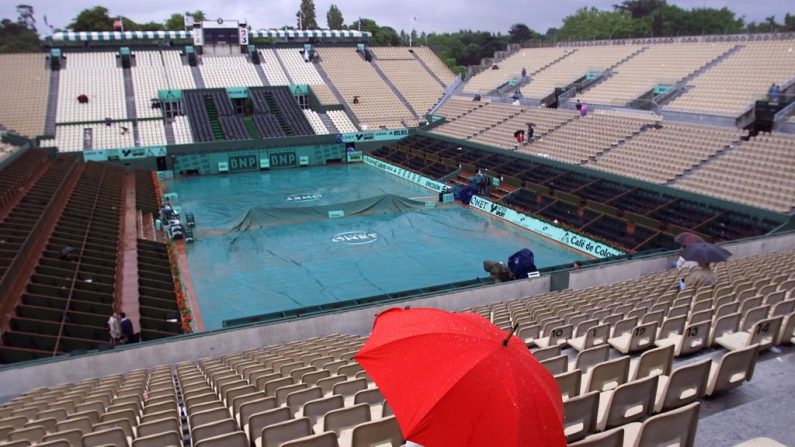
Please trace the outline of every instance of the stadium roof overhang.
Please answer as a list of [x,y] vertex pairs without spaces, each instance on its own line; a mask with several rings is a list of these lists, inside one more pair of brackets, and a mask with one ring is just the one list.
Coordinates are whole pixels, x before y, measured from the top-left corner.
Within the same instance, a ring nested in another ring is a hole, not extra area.
[[[44,40],[55,42],[107,41],[146,40],[169,40],[192,39],[193,35],[191,31],[137,31],[115,32],[102,31],[104,32],[57,32],[44,38]],[[351,30],[277,30],[261,30],[251,31],[248,35],[252,38],[337,38],[368,39],[372,36],[370,32]]]

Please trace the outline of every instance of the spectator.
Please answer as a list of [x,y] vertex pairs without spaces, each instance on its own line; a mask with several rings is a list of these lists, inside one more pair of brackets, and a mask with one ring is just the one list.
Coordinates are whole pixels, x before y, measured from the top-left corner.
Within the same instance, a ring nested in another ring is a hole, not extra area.
[[112,124],[112,119],[110,117],[106,117],[104,121],[105,125],[108,127],[110,127]]
[[579,111],[580,111],[582,107],[582,104],[579,99],[578,99],[575,104],[575,109]]
[[128,317],[127,319],[126,313],[122,312],[120,314],[121,319],[120,323],[121,335],[121,339],[122,343],[126,344],[132,342],[134,338],[134,331],[132,322]]
[[109,332],[110,336],[110,344],[115,345],[120,342],[121,334],[121,326],[118,317],[119,316],[117,312],[113,312],[108,321]]
[[687,287],[692,287],[696,289],[703,287],[709,287],[714,286],[717,282],[717,276],[708,263],[699,263],[698,268],[694,269],[685,277],[680,282],[680,289],[683,289]]
[[359,104],[359,96],[354,96],[353,99],[353,104]]
[[532,123],[528,123],[527,136],[526,138],[528,142],[532,141],[534,136],[534,127]]
[[123,135],[127,135],[129,132],[129,128],[125,127],[126,126],[121,126],[120,130],[120,134]]
[[522,68],[521,75],[522,81],[526,80],[527,76],[527,72],[526,68]]
[[480,94],[475,94],[473,98],[473,101],[481,101],[481,99],[482,99]]
[[582,103],[582,104],[579,110],[580,110],[580,115],[581,117],[585,117],[587,115],[588,111],[588,106],[586,103]]

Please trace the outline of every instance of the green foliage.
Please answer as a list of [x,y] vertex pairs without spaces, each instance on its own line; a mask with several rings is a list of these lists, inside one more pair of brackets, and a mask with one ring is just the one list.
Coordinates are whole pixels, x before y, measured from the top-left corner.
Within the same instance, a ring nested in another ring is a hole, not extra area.
[[510,37],[509,38],[509,43],[518,43],[527,42],[531,40],[536,40],[541,38],[542,36],[528,27],[527,25],[521,23],[517,23],[512,25],[508,33]]
[[[182,13],[173,13],[165,22],[165,29],[177,31],[185,29],[184,16]],[[192,12],[187,13],[193,17],[195,21],[199,22],[206,19],[205,12],[199,10]]]
[[485,32],[475,32],[466,30],[455,33],[430,34],[424,39],[420,39],[431,48],[440,59],[444,61],[455,73],[462,73],[464,66],[479,64],[482,58],[492,57],[496,51],[505,50],[508,41],[507,37]]
[[33,52],[40,51],[41,47],[39,38],[37,34],[23,25],[8,19],[3,19],[0,23],[0,53],[10,53]]
[[562,26],[557,34],[558,39],[565,40],[597,40],[641,37],[650,35],[650,27],[648,22],[643,20],[633,20],[631,15],[627,12],[618,11],[614,12],[599,10],[595,7],[585,8],[580,8],[574,15],[565,18]]
[[633,19],[638,19],[650,16],[656,11],[668,5],[667,4],[666,0],[627,0],[619,4],[613,6],[616,11],[629,13]]
[[317,29],[318,27],[316,16],[314,1],[312,0],[301,0],[300,11],[299,11],[302,17],[302,26],[304,30],[309,29]]
[[335,5],[331,4],[326,16],[327,20],[327,25],[329,29],[335,30],[339,30],[343,29],[344,25],[344,20],[341,12],[339,8]]
[[86,31],[113,31],[113,23],[114,19],[109,16],[109,11],[106,7],[99,6],[98,6],[81,11],[67,27],[73,31],[79,32]]

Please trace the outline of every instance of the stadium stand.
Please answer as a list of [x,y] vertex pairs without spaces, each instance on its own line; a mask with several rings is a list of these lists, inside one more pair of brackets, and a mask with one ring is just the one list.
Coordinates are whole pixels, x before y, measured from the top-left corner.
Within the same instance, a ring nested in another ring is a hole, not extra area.
[[754,206],[770,209],[788,214],[795,206],[795,179],[791,168],[795,163],[795,138],[787,136],[764,136],[760,135],[745,142],[740,142],[728,151],[705,164],[698,169],[674,182],[674,187],[695,191],[700,193]]
[[277,122],[284,135],[313,135],[314,131],[295,98],[287,87],[264,87],[260,88],[250,89],[251,97],[254,105],[255,121],[257,120],[257,115],[269,115],[273,118],[266,118],[268,121]]
[[505,149],[514,149],[518,148],[514,133],[518,130],[526,130],[529,123],[533,123],[534,139],[541,139],[550,132],[562,126],[571,121],[580,117],[571,111],[541,108],[527,108],[521,113],[486,130],[472,138],[473,141]]
[[489,128],[499,124],[523,112],[524,108],[507,104],[493,103],[484,103],[483,105],[444,124],[433,129],[433,133],[464,139],[469,139]]
[[579,94],[575,98],[587,103],[620,105],[624,105],[648,92],[658,85],[674,85],[706,66],[733,48],[736,44],[722,43],[683,43],[653,45],[643,52],[616,67],[612,76]]
[[38,150],[30,150],[26,151],[2,170],[3,175],[0,178],[0,207],[4,207],[14,199],[20,189],[36,176],[42,166],[46,163],[46,157],[44,153]]
[[277,49],[275,50],[283,64],[285,69],[293,84],[298,84],[317,85],[324,84],[323,80],[317,71],[313,63],[306,62],[298,49]]
[[45,120],[50,80],[50,72],[45,69],[46,63],[44,55],[40,54],[2,54],[0,58],[0,95],[4,100],[3,107],[0,107],[0,125],[12,130],[22,136],[35,137],[44,133]]
[[[117,64],[116,55],[111,52],[84,53],[70,52],[65,55],[67,63],[60,73],[56,119],[56,123],[84,122],[99,121],[109,118],[115,120],[127,119],[124,81],[121,68]],[[79,95],[85,95],[89,98],[87,103],[79,103],[77,99]]]
[[641,46],[634,45],[618,46],[587,47],[577,48],[567,57],[535,74],[529,84],[520,88],[525,97],[542,99],[553,93],[556,87],[565,87],[577,80],[584,77],[589,72],[597,72],[601,73],[625,60],[644,48]]
[[358,130],[344,111],[340,110],[331,110],[326,113],[332,121],[335,127],[341,132],[357,132]]
[[187,90],[196,88],[194,80],[188,66],[183,66],[178,53],[174,51],[137,51],[135,55],[135,65],[130,69],[134,88],[137,118],[161,117],[161,109],[151,107],[152,99],[158,98],[158,90]]
[[414,55],[424,63],[434,74],[438,78],[443,82],[445,86],[452,84],[456,77],[456,76],[447,66],[430,48],[423,46],[419,47],[413,47]]
[[661,128],[649,127],[636,136],[593,160],[586,163],[589,167],[656,183],[666,183],[712,157],[719,151],[731,145],[739,142],[744,133],[723,128],[687,125],[667,122]]
[[334,95],[334,94],[327,85],[323,84],[318,84],[314,85],[310,85],[310,89],[321,105],[337,105],[340,103]]
[[[273,49],[261,49],[259,50],[261,62],[260,64],[270,85],[289,85],[290,81],[287,76]],[[258,82],[253,85],[260,85]]]
[[254,66],[244,56],[212,57],[204,56],[199,66],[206,88],[246,87],[247,86],[261,86],[262,82],[256,72]]
[[167,144],[163,120],[141,120],[137,122],[140,139],[139,143],[135,146],[164,146]]
[[487,101],[481,102],[473,102],[471,99],[463,97],[452,97],[445,101],[437,110],[435,114],[447,118],[448,122],[454,120],[488,103]]
[[665,107],[666,110],[729,116],[734,117],[740,115],[752,106],[754,101],[765,97],[772,83],[783,85],[792,80],[795,72],[795,60],[792,56],[793,45],[791,41],[746,42],[731,56],[705,73],[688,82],[688,88],[685,94],[677,98]]
[[[138,259],[138,271],[141,337],[144,340],[152,340],[171,336],[182,332],[179,321],[180,317],[166,244],[140,239],[137,241]],[[144,208],[138,208],[144,210],[152,205],[150,203]],[[147,183],[151,184],[151,180]]]
[[[376,63],[390,81],[400,92],[417,112],[422,115],[430,111],[433,106],[443,97],[444,91],[442,86],[407,51],[404,52],[410,56],[407,58],[395,59],[377,56]],[[388,57],[396,57],[395,53]],[[402,51],[396,51],[398,56]],[[374,50],[375,55],[380,53]]]
[[316,135],[330,134],[328,130],[321,120],[318,114],[312,110],[304,109],[303,112],[310,124]]
[[186,116],[175,116],[173,119],[172,124],[175,140],[175,144],[188,144],[195,143],[191,132],[189,118]]
[[511,80],[520,81],[522,69],[526,69],[528,76],[532,76],[536,73],[545,69],[568,55],[573,50],[559,47],[552,48],[528,49],[522,49],[497,64],[498,69],[488,68],[468,80],[464,87],[464,91],[470,93],[488,93]]
[[[85,150],[119,148],[127,148],[135,146],[132,129],[134,124],[129,121],[116,121],[109,126],[104,123],[66,124],[60,124],[56,126],[55,138],[41,141],[43,147],[56,146],[63,152],[80,152]],[[123,128],[129,129],[126,132]]]
[[[404,122],[416,126],[416,121],[411,113],[378,75],[370,64],[363,59],[353,48],[338,48],[329,47],[318,50],[321,60],[321,66],[355,115],[361,125],[371,129],[376,129],[383,126],[390,128],[398,128],[405,127]],[[354,97],[358,97],[358,103],[354,103]]]

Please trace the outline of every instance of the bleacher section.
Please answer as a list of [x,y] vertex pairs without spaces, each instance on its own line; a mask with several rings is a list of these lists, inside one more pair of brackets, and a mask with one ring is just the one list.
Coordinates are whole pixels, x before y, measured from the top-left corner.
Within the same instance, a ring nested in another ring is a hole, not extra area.
[[534,134],[534,139],[541,139],[550,132],[571,121],[579,118],[578,114],[568,110],[539,108],[528,108],[521,113],[488,129],[470,139],[477,142],[505,149],[514,149],[518,147],[514,134],[517,130],[526,130],[529,122],[533,124]]
[[588,72],[602,72],[639,51],[644,47],[634,45],[624,46],[578,47],[574,52],[562,60],[541,71],[533,76],[529,84],[520,89],[525,97],[541,99],[553,93],[556,87],[564,88],[579,79],[585,77]]
[[[118,148],[127,148],[135,146],[132,129],[133,125],[130,121],[114,122],[109,126],[103,123],[79,124],[59,124],[56,128],[55,138],[41,141],[42,147],[57,146],[61,152],[80,152],[84,150]],[[124,132],[123,128],[129,129]]]
[[147,120],[145,121],[138,121],[138,129],[140,137],[139,146],[164,146],[167,144],[163,120]]
[[391,82],[401,93],[418,114],[423,115],[429,111],[441,98],[444,94],[444,87],[430,74],[424,68],[405,47],[381,48],[372,47],[372,51],[376,56],[375,62]]
[[212,57],[205,56],[201,59],[202,63],[199,65],[206,88],[246,87],[251,86],[261,86],[262,82],[256,72],[254,66],[244,56]]
[[[675,272],[656,273],[625,282],[582,290],[550,293],[471,309],[505,330],[519,324],[517,335],[557,380],[564,404],[566,441],[572,443],[597,433],[625,432],[627,437],[637,436],[640,421],[664,418],[667,436],[695,437],[696,422],[675,423],[680,412],[697,410],[698,402],[726,403],[747,380],[764,380],[754,374],[760,354],[776,345],[792,344],[795,333],[792,269],[795,253],[789,251],[731,261],[717,267],[718,285],[712,288],[677,290]],[[73,444],[139,446],[182,445],[245,447],[251,445],[317,445],[323,437],[331,445],[359,447],[376,443],[404,443],[388,403],[370,377],[353,358],[365,341],[365,337],[336,334],[183,362],[31,390],[0,407],[4,428],[0,440],[37,442],[64,439]],[[655,429],[644,425],[642,431]]]
[[162,243],[139,239],[137,243],[138,261],[138,272],[141,336],[143,340],[152,340],[162,338],[181,333],[180,317],[166,244]]
[[[261,63],[260,64],[270,85],[289,85],[290,82],[274,52],[274,50],[268,49],[259,49]],[[253,85],[260,85],[258,82]]]
[[648,92],[658,85],[674,85],[708,64],[735,46],[729,43],[675,43],[672,44],[653,45],[643,52],[616,67],[613,75],[577,96],[575,98],[587,103],[624,105]]
[[433,129],[433,133],[464,139],[468,139],[521,113],[525,110],[523,107],[506,104],[494,103],[483,103],[482,106],[475,109],[468,113],[462,115],[456,119],[447,118],[449,122]]
[[191,132],[189,118],[186,116],[176,116],[173,118],[172,127],[174,132],[175,144],[189,144],[194,143],[193,136]]
[[429,48],[424,46],[422,47],[413,47],[414,54],[427,65],[429,69],[447,86],[453,83],[456,76],[438,56]]
[[793,41],[769,41],[765,42],[748,42],[729,58],[688,83],[689,87],[686,93],[666,106],[666,110],[696,113],[704,113],[734,117],[738,116],[752,106],[754,101],[764,98],[772,83],[784,85],[795,77],[795,58],[792,53],[793,49]]
[[304,109],[303,112],[310,124],[315,134],[320,135],[329,134],[328,130],[321,120],[318,114],[312,110]]
[[[353,48],[323,48],[318,50],[321,60],[321,66],[349,106],[362,126],[367,126],[368,129],[376,129],[382,126],[389,128],[405,128],[404,121],[410,125],[416,125],[415,119],[411,113],[378,75],[370,64],[363,59]],[[358,97],[358,104],[354,104],[354,97]]]
[[452,97],[444,102],[435,114],[441,116],[445,117],[448,121],[452,121],[486,104],[488,102],[475,102],[468,98],[460,97]]
[[196,85],[190,71],[190,67],[182,64],[179,54],[175,51],[136,51],[135,56],[135,65],[130,69],[134,88],[137,118],[162,117],[160,108],[152,108],[152,99],[158,98],[158,90],[180,90],[195,89]]
[[[38,174],[40,166],[46,163],[46,157],[44,153],[38,150],[27,150],[9,165],[4,168],[0,177],[0,207],[4,207],[14,199],[20,189],[29,182],[31,178]],[[2,274],[0,271],[0,278]]]
[[260,134],[268,137],[300,135],[314,135],[313,129],[288,87],[263,87],[250,89],[251,98],[254,106],[254,121]]
[[717,152],[740,140],[744,132],[712,127],[687,125],[667,122],[660,128],[650,127],[636,136],[592,161],[585,163],[590,167],[656,183],[666,183],[695,166],[706,161]]
[[46,61],[43,54],[2,54],[0,60],[0,98],[3,98],[3,105],[0,109],[0,125],[12,130],[21,135],[33,137],[43,134],[44,130],[50,80],[50,73],[46,68]]
[[312,92],[315,96],[321,105],[336,105],[340,103],[327,85],[323,84],[318,84],[316,85],[311,85],[310,88]]
[[358,130],[344,111],[340,110],[331,110],[326,113],[331,120],[338,131],[343,133],[350,132],[357,132]]
[[298,49],[293,48],[289,49],[275,49],[278,54],[293,84],[298,84],[317,85],[324,84],[323,80],[317,71],[313,63],[305,61]]
[[522,68],[527,70],[528,75],[532,75],[536,72],[546,68],[568,54],[572,50],[559,47],[531,49],[521,49],[503,61],[497,63],[498,69],[488,68],[471,78],[464,87],[464,92],[475,93],[487,93],[497,88],[510,80],[520,81]]
[[[109,118],[116,120],[128,118],[125,99],[124,81],[121,67],[117,65],[116,55],[110,52],[82,53],[72,52],[66,54],[66,66],[60,73],[56,122],[61,123],[99,121]],[[88,102],[83,104],[79,103],[77,97],[85,94],[88,98]]]
[[676,181],[673,186],[741,203],[788,213],[795,207],[795,173],[792,168],[795,164],[795,138],[786,136],[760,136],[746,142],[742,142],[690,174]]

